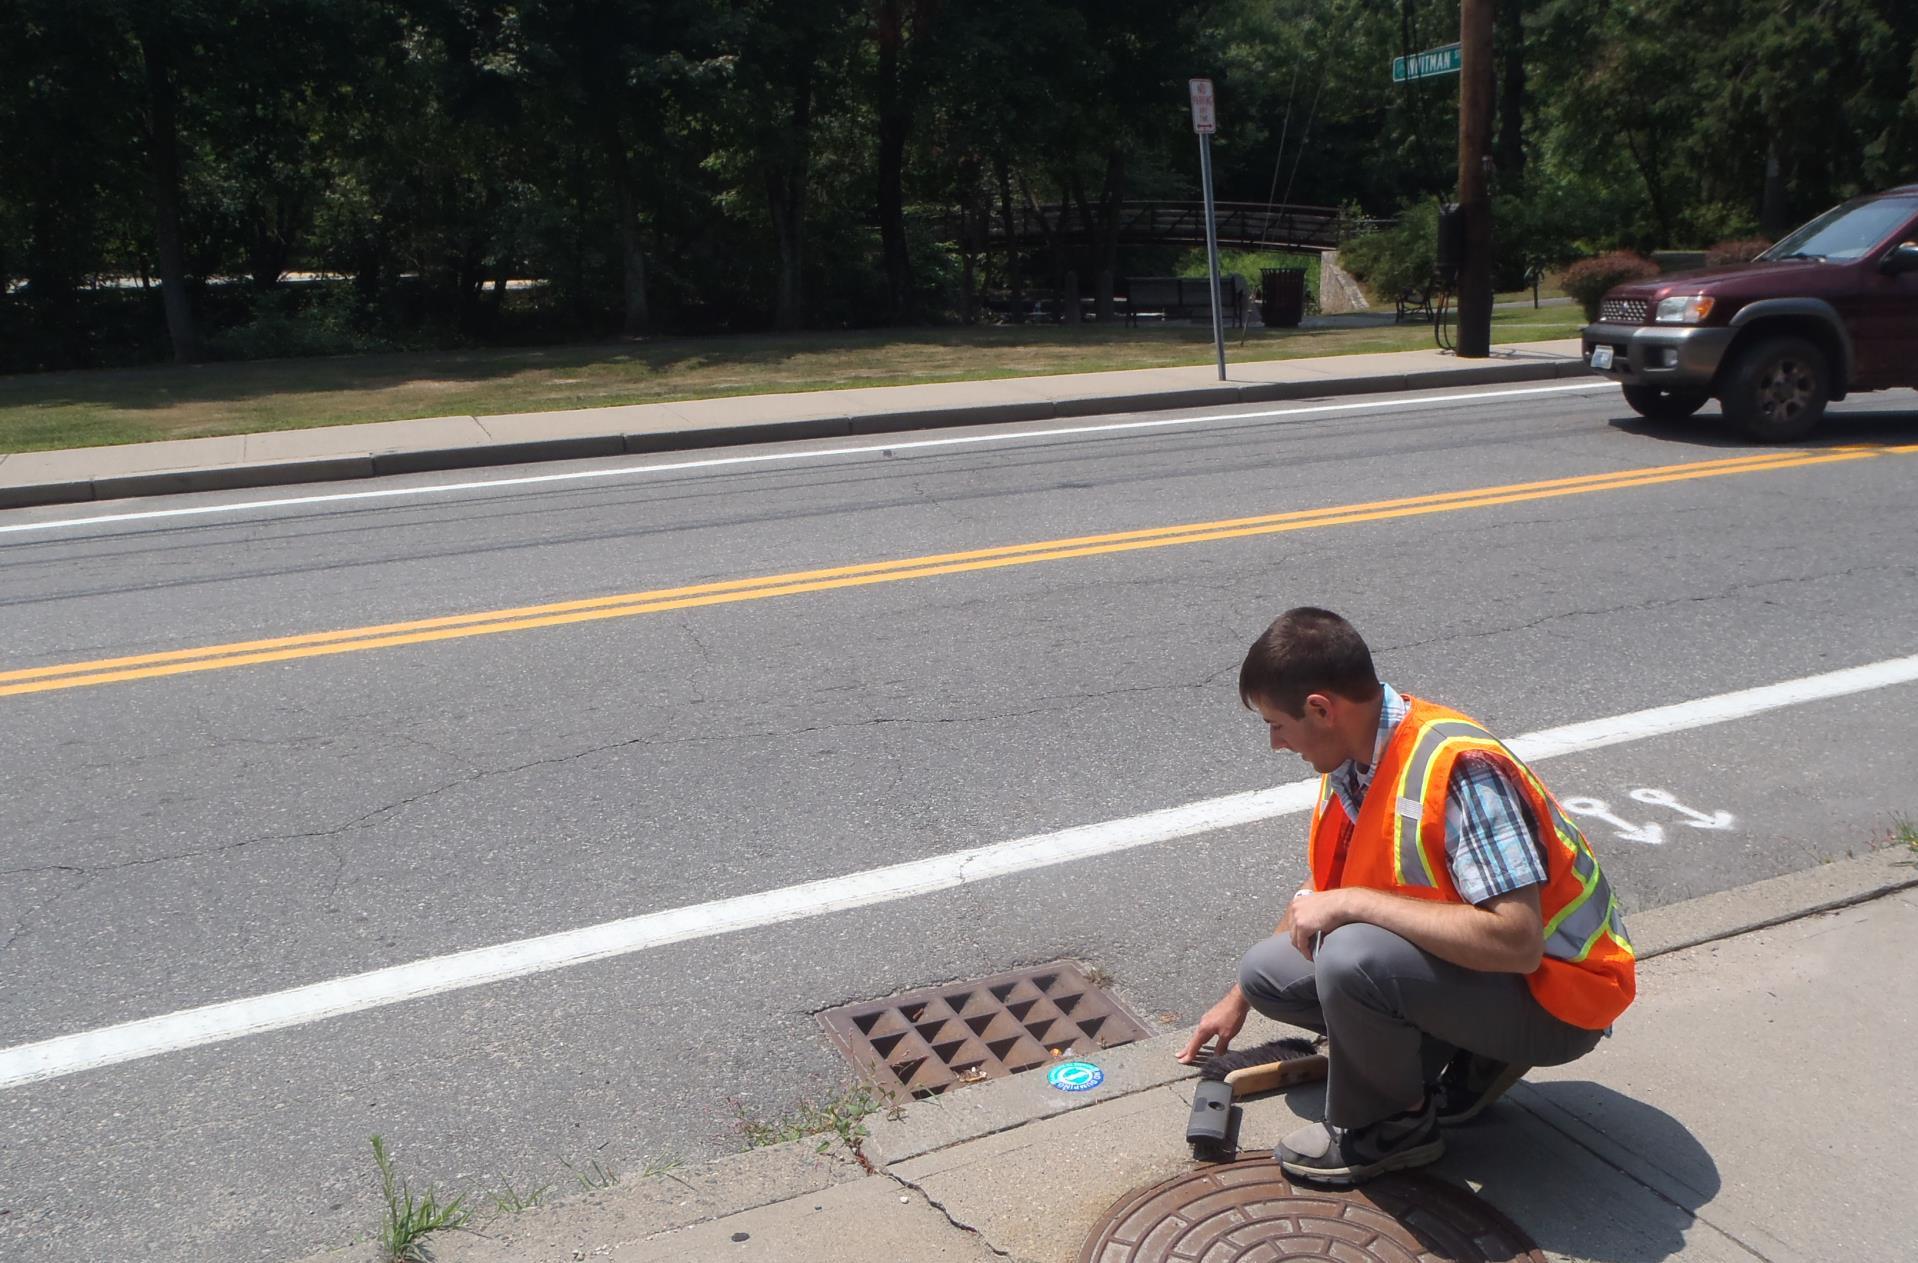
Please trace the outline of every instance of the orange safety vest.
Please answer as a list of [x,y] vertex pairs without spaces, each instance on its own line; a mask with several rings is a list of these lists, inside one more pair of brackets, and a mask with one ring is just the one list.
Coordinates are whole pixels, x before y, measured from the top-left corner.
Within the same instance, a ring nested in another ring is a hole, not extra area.
[[1543,1008],[1568,1024],[1595,1030],[1607,1028],[1635,997],[1635,958],[1616,899],[1586,839],[1531,770],[1483,727],[1446,707],[1407,697],[1408,712],[1389,741],[1354,823],[1324,777],[1310,835],[1310,862],[1315,890],[1362,886],[1420,899],[1462,902],[1448,868],[1445,838],[1448,788],[1455,759],[1470,751],[1491,759],[1510,775],[1528,802],[1534,822],[1549,822],[1553,832],[1545,841],[1547,879],[1540,892],[1545,938],[1543,959],[1526,981]]

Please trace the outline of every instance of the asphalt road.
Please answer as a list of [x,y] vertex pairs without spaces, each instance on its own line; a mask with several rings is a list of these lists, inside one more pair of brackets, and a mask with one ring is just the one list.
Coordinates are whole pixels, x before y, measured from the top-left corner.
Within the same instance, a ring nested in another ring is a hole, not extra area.
[[[1309,773],[1237,705],[1233,678],[1244,649],[1276,612],[1305,602],[1341,609],[1369,636],[1385,678],[1516,735],[1918,654],[1918,449],[1918,395],[1869,396],[1846,404],[1820,443],[1786,451],[1741,447],[1708,426],[1653,431],[1631,420],[1611,387],[1436,394],[1134,429],[1025,427],[905,436],[836,456],[817,443],[685,457],[388,480],[380,492],[615,468],[649,472],[47,527],[102,509],[0,513],[0,735],[9,825],[0,842],[0,1050],[403,964],[1293,782]],[[684,941],[0,1088],[0,1255],[12,1259],[284,1260],[369,1233],[378,1221],[369,1134],[382,1133],[415,1181],[495,1191],[715,1156],[743,1146],[737,1114],[773,1118],[850,1082],[813,1016],[828,1006],[1064,957],[1096,964],[1135,1011],[1160,1024],[1196,1019],[1301,876],[1304,816],[1293,814],[906,898]],[[1907,682],[1541,762],[1560,797],[1597,799],[1626,826],[1661,825],[1662,843],[1624,841],[1602,815],[1584,820],[1628,907],[1652,907],[1882,845],[1896,815],[1917,815],[1918,685]],[[619,616],[567,622],[576,610],[503,611],[801,573],[811,578],[613,603]],[[272,499],[253,492],[106,505],[132,515]],[[958,558],[955,554],[1196,524],[1217,529]],[[261,640],[393,624],[402,630],[262,649]],[[1373,507],[1282,523],[1244,520],[1352,504]],[[287,490],[288,498],[366,493],[356,484]],[[934,556],[948,560],[876,573],[845,568]],[[1680,807],[1733,822],[1703,830]]]

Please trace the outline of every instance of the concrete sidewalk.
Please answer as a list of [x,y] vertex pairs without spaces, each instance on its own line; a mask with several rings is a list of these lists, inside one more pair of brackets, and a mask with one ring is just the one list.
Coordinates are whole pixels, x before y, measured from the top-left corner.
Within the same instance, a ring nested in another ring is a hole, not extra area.
[[1587,374],[1578,339],[1499,345],[1487,360],[1462,360],[1436,350],[1320,357],[1229,365],[1229,381],[1220,383],[1211,365],[737,397],[497,416],[458,416],[0,455],[0,508],[347,479],[550,460],[580,459],[786,440],[895,432],[946,426],[1017,423],[1117,413],[1212,407],[1345,395],[1549,380]]
[[[1908,1054],[1918,1030],[1918,972],[1908,967],[1918,927],[1918,872],[1910,848],[1898,847],[1635,916],[1630,923],[1642,955],[1639,1001],[1597,1053],[1567,1068],[1537,1071],[1475,1124],[1448,1132],[1448,1154],[1431,1172],[1481,1193],[1557,1260],[1629,1263],[1912,1258],[1918,1220],[1906,1173],[1918,1133],[1911,1109]],[[908,1105],[900,1119],[876,1120],[857,1154],[803,1142],[764,1149],[511,1216],[432,1240],[438,1263],[566,1263],[577,1260],[904,1262],[993,1259],[1073,1263],[1100,1217],[1129,1192],[1193,1169],[1183,1136],[1193,1078],[1172,1059],[1186,1034],[1174,1031],[1100,1055],[1106,1083],[1087,1095],[1062,1094],[1031,1073]],[[1321,1105],[1318,1086],[1246,1102],[1242,1150],[1265,1149]],[[336,1263],[372,1258],[366,1246],[315,1256]],[[1242,1044],[1270,1034],[1250,1027]]]

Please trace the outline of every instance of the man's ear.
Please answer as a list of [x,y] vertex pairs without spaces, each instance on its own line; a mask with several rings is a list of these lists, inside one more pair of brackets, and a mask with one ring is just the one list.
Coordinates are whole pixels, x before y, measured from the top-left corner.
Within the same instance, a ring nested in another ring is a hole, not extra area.
[[1332,719],[1335,709],[1334,701],[1329,695],[1322,693],[1311,693],[1306,696],[1303,702],[1303,714],[1322,723],[1328,722]]

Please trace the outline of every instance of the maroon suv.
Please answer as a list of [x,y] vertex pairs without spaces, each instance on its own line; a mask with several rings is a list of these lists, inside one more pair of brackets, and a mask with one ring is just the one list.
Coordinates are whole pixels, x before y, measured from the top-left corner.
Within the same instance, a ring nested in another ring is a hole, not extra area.
[[1650,419],[1686,418],[1715,396],[1725,415],[1756,439],[1775,442],[1803,437],[1816,426],[1828,402],[1858,391],[1918,385],[1918,183],[1846,202],[1796,230],[1749,264],[1682,274],[1614,287],[1602,299],[1598,321],[1582,329],[1584,357],[1593,370],[1622,383],[1627,405]]

